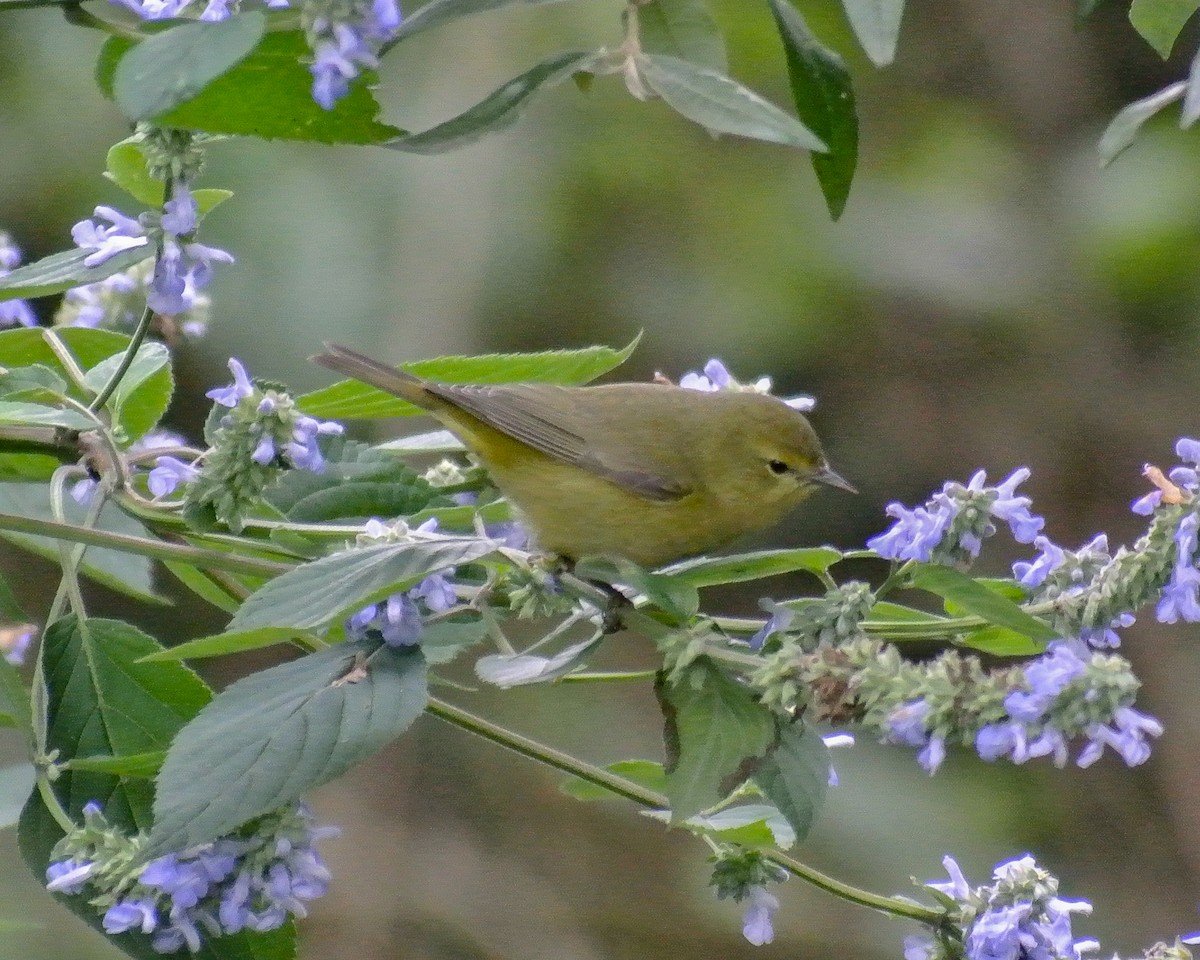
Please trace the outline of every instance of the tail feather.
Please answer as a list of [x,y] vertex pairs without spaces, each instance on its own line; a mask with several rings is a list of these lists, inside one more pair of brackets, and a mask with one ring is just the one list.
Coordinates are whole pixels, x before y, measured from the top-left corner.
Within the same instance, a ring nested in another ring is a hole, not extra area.
[[314,362],[395,395],[421,406],[429,406],[431,400],[420,378],[401,370],[391,367],[339,344],[324,343],[324,351],[310,358]]

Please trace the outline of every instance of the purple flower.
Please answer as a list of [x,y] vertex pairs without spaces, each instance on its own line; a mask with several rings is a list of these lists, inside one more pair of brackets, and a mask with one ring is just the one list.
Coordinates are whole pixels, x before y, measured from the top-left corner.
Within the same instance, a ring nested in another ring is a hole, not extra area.
[[194,906],[208,893],[210,881],[203,867],[196,861],[179,861],[177,854],[169,854],[151,861],[139,874],[139,882],[144,886],[160,890],[170,896],[174,907],[172,914],[177,910],[186,910]]
[[927,744],[929,735],[925,727],[925,721],[929,712],[929,705],[924,699],[918,699],[907,703],[893,710],[888,718],[887,739],[893,742],[921,748]]
[[445,573],[435,573],[423,579],[410,593],[413,598],[423,600],[430,611],[437,613],[450,609],[458,602],[457,594]]
[[199,477],[199,472],[195,467],[172,456],[161,456],[156,459],[156,466],[149,473],[147,480],[148,488],[156,499],[172,494],[179,485],[193,482]]
[[1128,707],[1120,707],[1114,713],[1114,727],[1101,724],[1091,724],[1085,732],[1091,742],[1082,751],[1076,762],[1081,767],[1088,767],[1099,759],[1106,745],[1119,754],[1128,767],[1142,764],[1150,757],[1151,748],[1145,737],[1159,737],[1163,732],[1162,724],[1154,718]]
[[209,0],[200,17],[201,21],[219,21],[227,19],[230,14],[229,6],[232,0]]
[[267,466],[274,462],[277,455],[277,450],[274,440],[270,435],[264,434],[260,439],[251,455],[251,460],[256,463],[263,466]]
[[72,859],[49,864],[46,873],[46,889],[50,891],[70,895],[81,893],[84,884],[94,870],[95,865],[93,861],[79,861]]
[[[86,267],[95,267],[105,262],[113,256],[125,250],[146,245],[149,241],[144,229],[138,221],[122,214],[111,207],[97,206],[94,210],[94,218],[77,222],[72,229],[72,236],[78,248],[94,250],[83,260]],[[97,221],[108,221],[107,227]]]
[[942,541],[958,510],[950,510],[941,502],[933,513],[925,507],[907,509],[902,504],[894,502],[888,505],[885,512],[897,521],[889,530],[868,540],[866,545],[883,557],[895,560],[908,560],[929,561],[933,551]]
[[[0,329],[11,326],[20,326],[31,327],[37,325],[36,317],[27,301],[23,299],[13,299],[0,302]],[[21,258],[20,250],[7,234],[0,230],[0,277],[4,276],[20,264]]]
[[186,182],[180,179],[173,182],[172,199],[164,203],[164,212],[161,219],[161,225],[166,232],[175,236],[191,234],[196,230],[198,219],[198,207],[193,195]]
[[764,610],[768,610],[771,615],[764,625],[748,641],[749,647],[753,650],[760,650],[768,639],[773,635],[787,630],[795,618],[796,610],[764,599],[760,603]]
[[1032,514],[1029,509],[1032,502],[1027,496],[1015,497],[1015,489],[1030,476],[1031,471],[1027,468],[1022,467],[1013,472],[1008,478],[996,487],[998,498],[990,507],[992,515],[1008,523],[1015,539],[1022,543],[1031,543],[1045,524],[1044,518]]
[[385,642],[391,646],[411,646],[419,641],[422,631],[422,620],[420,612],[414,600],[405,594],[393,594],[383,604],[382,620],[379,624],[379,628]]
[[1031,562],[1020,561],[1013,564],[1014,577],[1024,586],[1032,588],[1040,586],[1052,572],[1064,562],[1065,556],[1064,550],[1044,536],[1038,536],[1033,540],[1034,545],[1040,552],[1040,556]]
[[23,664],[29,648],[36,632],[31,628],[15,631],[0,631],[0,637],[4,637],[3,656],[5,661],[15,666],[19,666]]
[[1200,441],[1189,438],[1182,438],[1177,441],[1175,451],[1180,460],[1186,461],[1191,463],[1195,466],[1200,467]]
[[1191,566],[1176,566],[1170,581],[1164,588],[1156,607],[1156,618],[1163,623],[1174,623],[1181,619],[1187,622],[1200,622],[1200,571]]
[[287,443],[285,450],[288,458],[295,467],[318,473],[324,469],[325,462],[317,441],[318,435],[340,435],[345,431],[341,424],[330,421],[323,422],[307,416],[302,416],[297,419],[293,429],[292,440]]
[[946,756],[945,739],[941,736],[932,736],[922,750],[918,751],[917,760],[919,765],[931,776],[936,773]]
[[189,4],[191,0],[110,0],[127,8],[145,20],[154,20],[174,18]]
[[1163,495],[1163,490],[1155,489],[1134,501],[1131,505],[1131,509],[1135,514],[1144,515],[1150,515],[1161,503]]
[[98,486],[97,480],[89,477],[80,480],[73,484],[70,491],[70,496],[78,503],[82,505],[90,502]]
[[122,900],[110,907],[106,912],[103,919],[104,930],[110,934],[118,934],[133,929],[140,929],[143,934],[151,934],[158,926],[158,915],[153,903],[146,900]]
[[1024,722],[1036,722],[1043,718],[1052,704],[1067,686],[1085,672],[1086,665],[1072,646],[1066,643],[1054,642],[1045,654],[1026,664],[1023,670],[1023,675],[1029,691],[1013,691],[1005,698],[1004,705],[1011,717]]
[[770,943],[774,940],[773,916],[779,907],[779,900],[760,884],[749,888],[746,895],[747,905],[744,913],[743,926],[743,934],[746,940],[754,945],[759,946]]
[[679,386],[688,389],[704,392],[715,392],[729,387],[732,382],[732,377],[722,361],[714,358],[709,360],[705,365],[703,374],[689,372],[683,375],[679,382]]
[[231,408],[237,407],[241,400],[253,394],[254,388],[241,362],[232,357],[227,364],[234,378],[234,383],[228,387],[216,388],[207,392],[206,396],[218,404]]
[[941,862],[949,877],[948,881],[929,881],[923,885],[961,902],[966,900],[970,893],[970,887],[960,867],[952,856],[946,855]]
[[313,47],[315,56],[310,71],[313,76],[312,97],[325,110],[331,110],[336,102],[349,92],[349,81],[356,77],[362,68],[373,69],[379,64],[372,47],[360,30],[347,23],[335,23],[329,29],[329,34]]

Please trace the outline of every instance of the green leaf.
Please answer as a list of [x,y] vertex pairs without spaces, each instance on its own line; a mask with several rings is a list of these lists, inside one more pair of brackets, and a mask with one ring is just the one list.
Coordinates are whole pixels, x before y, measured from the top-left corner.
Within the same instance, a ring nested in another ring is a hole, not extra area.
[[800,571],[821,574],[842,558],[842,552],[832,547],[815,547],[792,549],[768,550],[718,557],[702,557],[673,564],[657,571],[662,575],[697,588],[755,580]]
[[226,20],[186,23],[148,37],[122,57],[114,73],[113,90],[116,103],[132,120],[139,121],[150,120],[197,96],[215,79],[227,73],[254,50],[266,29],[266,17],[260,10],[230,15]]
[[1056,638],[1057,634],[1049,625],[1025,612],[1020,606],[967,575],[949,567],[933,564],[919,564],[912,573],[912,586],[934,593],[995,625],[1011,629],[1035,641],[1048,642]]
[[[269,31],[250,55],[207,85],[196,97],[157,118],[158,124],[212,133],[325,143],[358,144],[379,144],[404,132],[397,128],[377,121],[379,106],[368,88],[375,78],[373,71],[364,71],[333,110],[326,111],[312,99],[313,78],[307,66],[312,56],[301,31]],[[135,41],[122,37],[112,37],[104,44],[97,66],[97,79],[104,95],[112,96],[115,70]]]
[[0,396],[17,399],[16,394],[30,394],[23,399],[35,399],[32,395],[36,393],[43,396],[66,393],[68,389],[67,382],[53,370],[42,364],[33,364],[28,366],[7,368],[0,375]]
[[18,624],[27,622],[27,618],[16,599],[15,595],[3,576],[0,576],[0,622],[18,623]]
[[229,625],[227,633],[236,633],[267,627],[286,627],[302,630],[318,630],[341,619],[343,615],[415,582],[431,573],[479,559],[493,552],[496,546],[490,541],[475,538],[447,539],[405,543],[387,543],[342,551],[293,569],[273,579],[248,598]]
[[[400,368],[415,375],[443,382],[488,384],[518,382],[550,383],[564,385],[578,385],[587,383],[619,366],[630,356],[640,340],[641,334],[621,350],[597,346],[574,350],[559,350],[528,354],[498,354],[469,357],[453,356],[402,364]],[[346,380],[299,397],[297,403],[303,412],[318,418],[373,418],[418,415],[428,412],[399,398],[357,381]]]
[[893,63],[904,7],[904,0],[842,0],[847,17],[862,48],[875,66],[883,67]]
[[679,114],[703,126],[714,134],[728,133],[758,140],[823,152],[827,146],[797,120],[757,94],[721,73],[672,57],[654,54],[644,54],[637,59],[637,67],[644,82]]
[[1165,61],[1170,55],[1176,40],[1186,23],[1200,7],[1200,0],[1132,0],[1128,14],[1131,25],[1155,50]]
[[[604,769],[622,777],[646,789],[665,794],[667,789],[667,776],[662,764],[650,760],[633,759],[607,764]],[[608,789],[577,777],[569,777],[560,784],[560,789],[563,793],[583,801],[618,799],[618,796]]]
[[[163,600],[153,592],[151,561],[147,558],[105,548],[90,547],[85,554],[79,570],[90,578],[112,589],[143,601],[160,604]],[[0,512],[53,521],[48,487],[42,484],[26,483],[0,483]],[[96,527],[101,530],[145,537],[148,531],[110,502],[103,509]],[[0,537],[22,548],[56,562],[60,555],[57,541],[52,538],[0,531]],[[85,517],[86,509],[67,496],[64,506],[67,523],[81,524]]]
[[155,776],[163,763],[166,753],[165,749],[132,755],[121,756],[101,755],[74,758],[69,761],[70,770],[112,774],[121,776],[148,779]]
[[20,817],[21,810],[29,798],[36,781],[36,773],[32,764],[27,762],[6,766],[0,769],[0,830],[16,825]]
[[295,629],[286,627],[263,627],[257,629],[206,636],[160,650],[146,657],[146,662],[167,661],[177,661],[187,659],[198,659],[244,652],[293,641],[299,632]]
[[1178,81],[1147,97],[1130,104],[1117,113],[1102,135],[1097,147],[1102,165],[1107,165],[1134,142],[1143,125],[1161,110],[1184,97],[1188,88],[1188,81]]
[[829,152],[813,154],[810,159],[826,200],[832,219],[838,219],[845,207],[856,167],[858,143],[858,122],[851,78],[841,57],[821,44],[809,30],[803,18],[788,0],[769,0],[785,50],[794,105],[799,119],[824,142]]
[[409,133],[387,141],[381,145],[397,151],[427,155],[440,153],[466,146],[490,134],[511,126],[520,118],[533,94],[542,88],[555,86],[579,71],[586,70],[597,57],[596,53],[584,51],[571,51],[553,55],[522,74],[508,81],[483,100],[463,113],[441,124],[417,133]]
[[651,0],[630,8],[637,16],[640,46],[643,51],[653,54],[663,54],[691,62],[723,74],[728,72],[724,38],[705,0]]
[[376,517],[388,518],[410,515],[422,509],[438,496],[436,490],[415,472],[407,483],[375,481],[349,482],[342,485],[315,492],[301,499],[286,515],[293,522],[316,523],[338,520],[364,520]]
[[572,645],[549,657],[532,654],[495,654],[482,657],[475,663],[475,672],[478,679],[504,689],[522,685],[554,681],[572,672],[583,665],[584,658],[602,642],[603,636],[597,636],[588,640]]
[[[210,698],[206,686],[182,664],[141,664],[139,659],[162,648],[157,642],[133,626],[119,621],[92,619],[81,621],[72,614],[49,625],[42,640],[47,690],[48,745],[66,759],[99,755],[125,756],[165,750],[178,731]],[[80,817],[83,806],[91,799],[102,804],[109,821],[131,829],[149,829],[152,788],[143,781],[126,782],[111,773],[66,770],[54,783],[55,791],[72,817]]]
[[879,601],[872,607],[869,616],[863,625],[868,625],[872,622],[917,622],[936,623],[941,622],[944,618],[924,611],[918,610],[888,601]]
[[582,557],[576,564],[573,571],[576,576],[586,580],[630,587],[646,596],[650,603],[680,620],[687,620],[699,611],[699,598],[696,587],[692,584],[669,575],[650,573],[631,561],[623,558],[602,556]]
[[[138,135],[119,142],[109,149],[104,176],[147,207],[155,209],[162,207],[165,195],[165,183],[151,176],[142,146],[143,142]],[[231,191],[219,189],[208,188],[191,191],[197,205],[198,213],[201,217],[233,195]]]
[[145,857],[185,848],[230,832],[251,819],[296,801],[304,792],[330,780],[372,754],[408,728],[426,706],[426,665],[419,651],[358,643],[340,645],[246,677],[219,694],[175,739],[158,778],[154,826]]
[[85,430],[94,428],[95,424],[91,419],[74,410],[45,406],[40,404],[0,401],[0,424],[23,426],[34,425],[59,427],[76,430]]
[[[114,254],[95,267],[85,267],[84,260],[96,251],[92,249],[73,249],[55,254],[13,270],[0,279],[0,301],[18,298],[34,298],[59,293],[73,287],[97,282],[130,268],[154,255],[153,245],[147,244]],[[39,333],[35,328],[7,332],[20,332]]]
[[[1028,599],[1028,594],[1024,587],[1011,578],[999,578],[975,577],[975,582],[989,590],[1013,602],[1020,603]],[[970,610],[953,600],[947,599],[944,603],[944,608],[947,614],[952,617],[960,617],[970,614]]]
[[[682,826],[698,835],[712,836],[726,843],[734,843],[748,847],[778,846],[783,849],[791,847],[796,841],[795,830],[783,815],[773,806],[765,804],[744,804],[725,808],[710,814],[698,814],[683,821]],[[646,816],[666,822],[670,820],[670,811],[642,811]]]
[[433,0],[418,8],[415,12],[408,14],[388,46],[421,32],[464,17],[507,7],[530,7],[562,2],[562,0]]
[[[135,422],[135,429],[139,429],[152,420],[151,427],[166,413],[173,389],[173,380],[170,370],[170,353],[165,345],[155,342],[141,344],[133,361],[106,405],[126,433],[124,416],[125,408],[132,398],[136,398],[138,418]],[[125,355],[123,351],[108,358],[87,371],[83,382],[98,395],[117,370]],[[161,373],[166,374],[156,378],[154,384],[147,386],[147,382]]]
[[487,635],[487,624],[482,618],[470,619],[441,620],[424,626],[420,642],[420,648],[427,662],[432,665],[442,665],[453,661],[459,654],[481,642]]
[[691,665],[677,683],[667,684],[661,674],[655,688],[664,714],[667,755],[667,793],[671,803],[671,823],[677,823],[711,807],[752,775],[774,741],[774,723],[771,713],[756,700],[752,693],[704,656]]
[[[241,932],[237,934],[205,938],[198,953],[189,955],[189,960],[296,960],[296,939],[294,923],[289,920],[282,928],[265,933]],[[45,874],[55,845],[64,834],[38,796],[34,795],[22,810],[18,834],[22,858],[39,883],[45,883]],[[153,949],[151,938],[136,929],[108,938],[112,945],[136,960],[162,960],[163,954]],[[86,897],[51,894],[55,899],[100,934],[106,936],[102,923],[104,912],[93,906]]]
[[799,723],[785,725],[779,732],[779,741],[754,775],[755,782],[787,820],[795,831],[797,843],[806,837],[825,799],[831,766],[827,748],[822,739],[811,726]]
[[175,561],[163,561],[163,566],[185,586],[195,594],[217,608],[232,615],[241,603],[210,577],[210,575],[196,567]]
[[958,641],[960,645],[981,651],[996,656],[1027,656],[1043,652],[1046,644],[1031,639],[1022,633],[1004,627],[987,626],[966,634]]

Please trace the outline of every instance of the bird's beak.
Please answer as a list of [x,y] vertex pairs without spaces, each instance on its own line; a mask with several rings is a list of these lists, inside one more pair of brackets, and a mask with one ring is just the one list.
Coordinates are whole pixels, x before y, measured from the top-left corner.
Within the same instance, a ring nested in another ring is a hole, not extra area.
[[839,474],[833,470],[827,465],[823,465],[814,472],[811,477],[813,481],[844,490],[856,495],[859,491],[851,484]]

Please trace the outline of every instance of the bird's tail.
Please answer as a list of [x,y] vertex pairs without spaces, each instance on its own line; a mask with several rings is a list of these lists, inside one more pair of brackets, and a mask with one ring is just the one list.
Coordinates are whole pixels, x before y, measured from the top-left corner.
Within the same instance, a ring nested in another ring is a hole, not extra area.
[[310,358],[314,362],[395,395],[423,407],[431,406],[431,398],[420,378],[406,372],[386,365],[341,345],[325,342],[324,351]]

